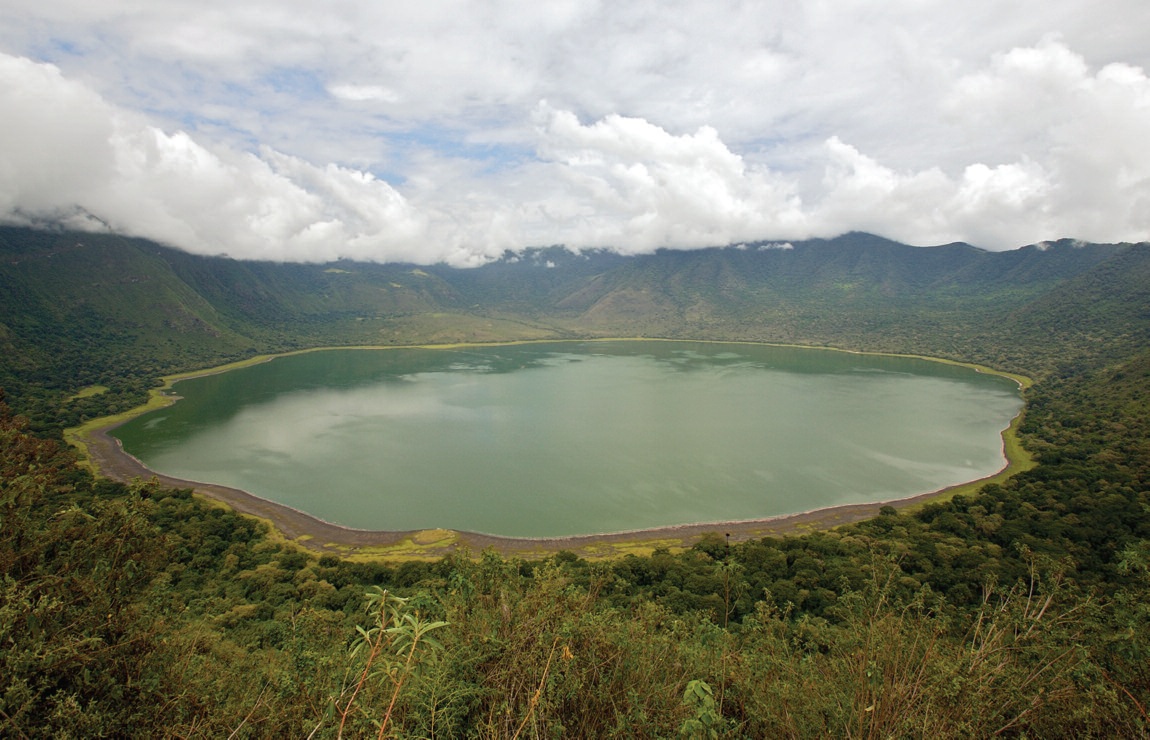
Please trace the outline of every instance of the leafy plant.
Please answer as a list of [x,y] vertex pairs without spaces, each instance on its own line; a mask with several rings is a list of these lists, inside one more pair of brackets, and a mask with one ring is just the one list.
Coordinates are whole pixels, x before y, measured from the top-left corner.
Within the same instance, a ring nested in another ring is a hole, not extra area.
[[[425,621],[418,611],[412,611],[408,606],[409,599],[399,597],[377,586],[366,594],[368,612],[375,622],[367,628],[357,625],[358,638],[352,645],[350,653],[352,659],[365,652],[364,663],[350,696],[339,710],[340,720],[337,737],[342,738],[348,718],[361,692],[370,680],[386,679],[392,688],[387,706],[377,723],[379,739],[385,737],[397,701],[406,681],[418,667],[422,652],[442,650],[442,644],[427,635],[448,625],[445,621]],[[368,709],[360,707],[360,711],[368,715]]]
[[693,714],[681,724],[678,736],[690,740],[711,740],[719,737],[725,722],[719,710],[711,688],[704,680],[694,679],[688,683],[683,695],[683,703]]

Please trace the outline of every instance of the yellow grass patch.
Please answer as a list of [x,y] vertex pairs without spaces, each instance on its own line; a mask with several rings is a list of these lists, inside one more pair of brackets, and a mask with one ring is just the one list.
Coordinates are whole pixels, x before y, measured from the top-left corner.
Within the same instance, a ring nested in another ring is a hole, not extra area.
[[92,385],[82,389],[68,399],[69,401],[82,399],[102,394],[110,389],[106,386],[100,385]]
[[445,529],[433,529],[419,531],[411,537],[413,544],[424,546],[445,546],[453,544],[457,541],[457,534],[453,531]]
[[658,549],[662,548],[674,553],[681,552],[689,547],[683,539],[665,539],[641,540],[606,543],[576,548],[572,551],[589,560],[607,560],[620,558],[629,555],[644,557],[650,556]]

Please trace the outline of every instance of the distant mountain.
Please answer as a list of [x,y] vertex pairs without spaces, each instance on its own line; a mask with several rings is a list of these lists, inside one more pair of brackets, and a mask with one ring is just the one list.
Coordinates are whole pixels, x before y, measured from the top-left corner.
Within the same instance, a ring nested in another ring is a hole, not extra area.
[[109,385],[255,354],[307,346],[610,336],[658,336],[792,342],[960,357],[1032,372],[1080,357],[1102,357],[1113,347],[1145,346],[1150,325],[1150,245],[1055,242],[1004,252],[988,252],[962,243],[916,248],[864,233],[789,243],[766,242],[628,257],[602,250],[574,253],[558,247],[525,250],[478,268],[341,262],[321,265],[254,262],[192,255],[148,241],[110,235],[0,227],[0,383],[15,399],[67,394],[96,383]]

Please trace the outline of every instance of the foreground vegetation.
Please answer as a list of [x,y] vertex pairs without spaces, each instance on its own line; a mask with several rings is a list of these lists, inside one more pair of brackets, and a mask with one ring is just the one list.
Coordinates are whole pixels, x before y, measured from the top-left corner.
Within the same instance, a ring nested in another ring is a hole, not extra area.
[[427,736],[693,736],[704,737],[940,735],[1135,736],[1147,734],[1150,691],[1150,408],[1150,355],[1075,379],[1054,379],[1035,390],[1023,432],[1041,465],[1006,482],[908,516],[889,509],[875,520],[825,533],[728,545],[716,535],[688,551],[591,564],[567,553],[539,562],[508,561],[488,552],[431,563],[367,564],[315,557],[275,542],[258,523],[146,482],[126,486],[89,477],[56,442],[35,437],[5,410],[0,427],[3,492],[0,526],[0,729],[13,737],[170,736]]
[[[126,485],[91,477],[53,435],[63,424],[136,405],[157,375],[246,353],[241,344],[259,334],[256,349],[307,342],[229,318],[232,333],[181,343],[178,331],[150,367],[125,348],[123,366],[114,363],[107,347],[160,347],[166,334],[140,327],[138,339],[77,349],[53,359],[51,342],[28,345],[51,316],[30,312],[0,341],[42,348],[22,369],[9,355],[3,370],[20,385],[12,403],[32,420],[0,407],[0,731],[4,737],[920,737],[1150,737],[1150,341],[1145,252],[1128,250],[1030,301],[1004,304],[993,322],[971,320],[986,306],[942,325],[945,306],[904,324],[882,324],[882,311],[860,312],[840,326],[809,311],[785,326],[849,346],[956,356],[1034,376],[1019,437],[1038,465],[1005,481],[905,514],[889,508],[873,520],[811,535],[727,544],[717,533],[688,550],[590,563],[568,552],[533,562],[465,552],[433,562],[363,563],[298,551],[254,521],[145,480]],[[729,334],[750,301],[713,320]],[[43,375],[63,363],[78,370],[69,381]]]

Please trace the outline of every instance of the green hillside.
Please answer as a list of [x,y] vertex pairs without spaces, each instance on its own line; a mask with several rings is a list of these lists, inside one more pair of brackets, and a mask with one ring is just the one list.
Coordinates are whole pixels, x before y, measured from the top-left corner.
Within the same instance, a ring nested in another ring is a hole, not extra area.
[[319,265],[263,263],[194,256],[139,239],[0,227],[0,383],[17,409],[31,414],[37,429],[60,429],[95,411],[95,401],[68,408],[63,400],[92,385],[112,389],[101,401],[112,411],[139,402],[143,389],[158,375],[266,353],[315,346],[606,336],[643,336],[757,340],[929,354],[986,362],[1008,370],[1042,372],[1055,358],[1044,354],[1051,331],[1059,334],[1057,357],[1080,351],[1097,355],[1098,345],[1117,342],[1128,352],[1145,337],[1144,290],[1148,249],[1143,245],[1079,245],[1066,242],[996,254],[961,244],[919,249],[861,233],[779,247],[767,244],[626,257],[600,251],[576,255],[559,248],[531,250],[479,268],[346,263]]
[[[284,265],[192,256],[138,239],[0,228],[0,383],[19,418],[0,403],[0,737],[723,737],[1149,737],[1150,719],[1150,246],[1058,243],[993,254],[960,244],[918,249],[861,233],[778,246],[752,245],[631,257],[540,248],[472,270],[406,265]],[[566,551],[540,561],[461,551],[437,561],[357,562],[298,548],[260,522],[153,482],[120,483],[91,477],[54,438],[61,427],[137,403],[160,374],[303,346],[604,335],[639,335],[784,341],[954,357],[1032,376],[1020,436],[1038,465],[1005,481],[914,510],[886,508],[874,520],[796,536],[733,541],[716,532],[681,550],[660,549],[592,563]]]

